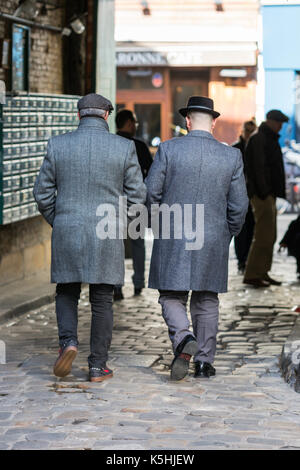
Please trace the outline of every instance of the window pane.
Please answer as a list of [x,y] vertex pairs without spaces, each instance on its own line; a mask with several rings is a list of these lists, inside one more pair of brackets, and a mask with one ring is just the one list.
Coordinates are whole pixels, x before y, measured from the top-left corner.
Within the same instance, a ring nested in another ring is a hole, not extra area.
[[163,75],[161,71],[157,70],[148,69],[138,70],[134,69],[130,70],[121,70],[119,69],[117,73],[117,88],[121,90],[122,89],[138,90],[149,89],[158,89],[163,88]]
[[135,104],[135,111],[139,125],[138,125],[136,137],[141,139],[146,142],[150,146],[152,146],[152,142],[155,137],[161,138],[160,113],[160,104]]

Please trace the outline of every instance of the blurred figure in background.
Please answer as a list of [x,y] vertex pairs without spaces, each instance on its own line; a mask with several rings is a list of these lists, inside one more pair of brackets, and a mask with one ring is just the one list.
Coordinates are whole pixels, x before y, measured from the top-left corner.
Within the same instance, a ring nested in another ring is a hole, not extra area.
[[[131,110],[125,109],[121,109],[117,114],[116,118],[117,134],[123,137],[134,141],[135,146],[142,174],[144,180],[147,176],[153,160],[151,154],[146,144],[142,141],[135,138],[138,123],[135,115]],[[134,286],[134,296],[140,295],[145,285],[144,273],[145,269],[145,245],[144,238],[139,238],[135,240],[130,239],[134,273],[132,278]],[[114,291],[114,300],[121,300],[124,298],[121,286],[115,286]]]
[[280,250],[287,248],[288,250],[288,255],[296,257],[298,278],[300,281],[300,215],[298,218],[290,223],[289,227],[280,243]]
[[251,136],[246,147],[245,154],[245,170],[248,194],[254,214],[255,224],[253,240],[250,249],[244,276],[244,283],[263,288],[272,285],[280,285],[281,283],[271,278],[268,273],[271,269],[273,256],[273,249],[277,236],[277,218],[276,197],[286,199],[285,180],[285,175],[282,152],[278,140],[280,136],[279,133],[284,122],[288,122],[289,118],[279,110],[272,110],[267,113],[265,122],[260,125],[257,132]]
[[[250,248],[252,241],[255,223],[253,214],[250,202],[244,225],[239,235],[234,237],[234,241],[235,251],[238,262],[238,270],[240,274],[244,274],[247,259]],[[240,149],[244,160],[244,155],[246,146],[248,141],[252,134],[256,131],[257,127],[254,118],[253,119],[245,122],[243,126],[242,132],[240,136],[238,141],[231,146]]]

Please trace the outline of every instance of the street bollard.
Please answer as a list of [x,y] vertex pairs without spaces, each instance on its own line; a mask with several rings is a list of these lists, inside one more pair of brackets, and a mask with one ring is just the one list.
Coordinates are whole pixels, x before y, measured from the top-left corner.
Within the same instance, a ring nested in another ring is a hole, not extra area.
[[6,364],[6,347],[4,341],[0,340],[0,364]]

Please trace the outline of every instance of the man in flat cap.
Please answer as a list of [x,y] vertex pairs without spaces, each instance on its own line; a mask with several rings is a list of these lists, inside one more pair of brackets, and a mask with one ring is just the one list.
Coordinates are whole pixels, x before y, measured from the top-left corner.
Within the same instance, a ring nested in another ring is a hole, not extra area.
[[[213,101],[206,97],[195,96],[189,99],[187,107],[179,111],[185,118],[188,131],[187,136],[173,139],[160,144],[159,148],[146,180],[148,192],[147,203],[150,210],[155,204],[160,210],[159,229],[154,241],[150,270],[149,287],[159,290],[163,317],[168,327],[170,339],[173,345],[174,359],[171,365],[171,378],[175,380],[183,379],[188,373],[190,359],[194,355],[195,369],[195,377],[209,377],[216,374],[213,365],[216,348],[216,338],[218,326],[218,292],[227,292],[229,246],[232,236],[237,235],[242,228],[248,207],[248,200],[244,177],[242,156],[240,150],[220,143],[213,137],[212,132],[216,119],[220,114],[214,110]],[[190,306],[193,329],[191,333],[187,312],[188,291],[192,291]],[[170,218],[174,221],[169,224],[169,237],[163,236]],[[168,209],[174,213],[168,218],[162,215]]]
[[101,95],[89,94],[79,100],[78,107],[80,122],[76,131],[50,138],[47,153],[34,186],[34,195],[40,211],[48,223],[53,227],[52,241],[51,282],[56,283],[56,310],[60,349],[59,356],[54,366],[54,374],[59,377],[64,377],[69,373],[78,349],[77,324],[77,311],[81,288],[81,283],[88,283],[92,313],[89,363],[89,381],[99,382],[113,376],[113,372],[106,365],[112,335],[113,317],[112,304],[113,286],[123,284],[124,276],[124,245],[122,236],[99,236],[100,215],[104,216],[102,209],[108,206],[114,210],[118,221],[119,213],[119,198],[126,195],[128,205],[145,203],[146,191],[137,157],[134,142],[110,133],[106,120],[113,109],[111,102]]
[[258,287],[264,288],[273,285],[280,285],[280,282],[270,277],[269,272],[272,266],[273,250],[277,235],[277,222],[276,197],[286,198],[285,181],[285,175],[282,152],[278,140],[280,136],[279,133],[284,122],[288,122],[289,118],[279,110],[274,109],[268,112],[266,116],[266,121],[259,126],[258,132],[253,135],[248,142],[245,153],[245,169],[247,184],[248,194],[253,211],[255,222],[254,234],[246,265],[246,269],[244,275],[244,283]]

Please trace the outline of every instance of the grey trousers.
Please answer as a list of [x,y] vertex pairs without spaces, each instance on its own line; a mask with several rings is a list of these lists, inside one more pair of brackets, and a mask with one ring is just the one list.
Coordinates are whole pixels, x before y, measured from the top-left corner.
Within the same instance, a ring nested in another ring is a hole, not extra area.
[[175,353],[177,347],[184,338],[188,335],[194,335],[198,345],[198,351],[194,358],[194,362],[201,361],[213,364],[216,351],[216,337],[218,329],[219,307],[219,303],[218,294],[210,291],[192,291],[190,303],[190,308],[193,330],[193,334],[190,330],[190,324],[187,314],[187,308],[188,292],[184,291],[160,291],[159,303],[162,305],[162,315],[168,327],[169,335]]

